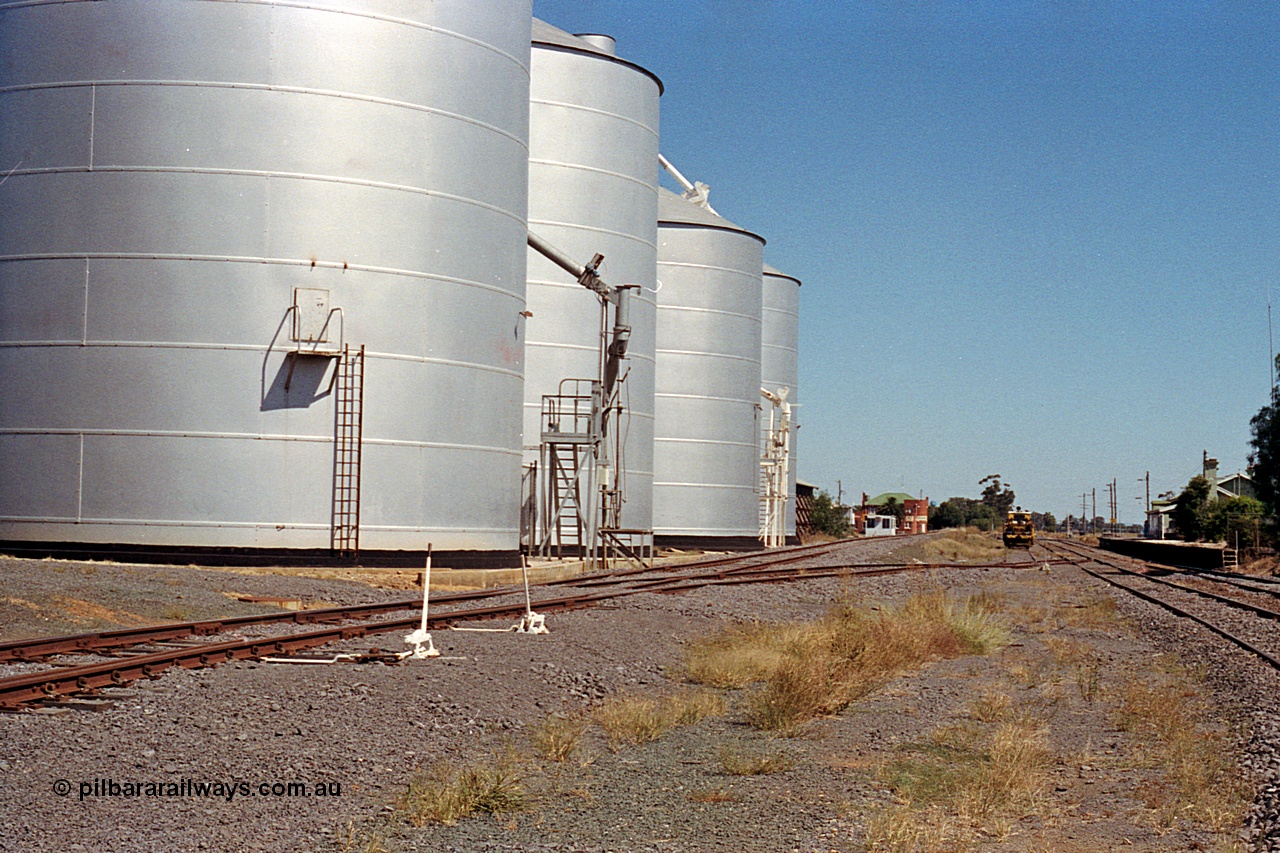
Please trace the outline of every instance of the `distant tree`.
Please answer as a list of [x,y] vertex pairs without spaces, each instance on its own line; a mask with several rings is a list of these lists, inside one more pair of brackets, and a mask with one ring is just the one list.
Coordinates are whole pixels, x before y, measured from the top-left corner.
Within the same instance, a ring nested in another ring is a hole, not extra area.
[[1173,514],[1173,518],[1177,533],[1186,541],[1197,541],[1203,537],[1205,530],[1205,521],[1207,516],[1211,487],[1206,477],[1197,475],[1190,480],[1177,499]]
[[928,521],[929,530],[962,527],[966,525],[966,517],[964,509],[957,501],[961,499],[952,498],[929,508]]
[[1238,496],[1209,503],[1203,519],[1203,535],[1207,541],[1225,541],[1229,547],[1234,547],[1237,541],[1244,546],[1252,546],[1257,543],[1264,513],[1264,506],[1260,501],[1248,497]]
[[[1262,408],[1251,420],[1251,450],[1249,460],[1257,493],[1267,515],[1276,516],[1280,489],[1280,385],[1272,388],[1270,403]],[[1276,357],[1277,372],[1280,372],[1280,356]]]
[[892,496],[888,496],[884,504],[879,509],[880,514],[894,516],[897,520],[897,524],[900,529],[903,526],[905,517],[905,506]]
[[1033,527],[1037,530],[1053,531],[1056,530],[1057,523],[1055,517],[1050,513],[1044,513],[1032,512],[1031,515]]
[[1015,504],[1015,494],[1011,487],[1001,482],[1001,474],[992,474],[979,481],[979,485],[985,485],[981,499],[982,503],[994,510],[998,519],[1004,519]]
[[853,532],[843,508],[838,506],[827,491],[820,491],[816,497],[810,515],[810,523],[814,531],[837,537],[847,537]]
[[992,530],[998,518],[995,510],[979,501],[964,497],[952,497],[935,507],[930,507],[929,522],[930,529],[940,529],[951,527],[975,526],[983,530]]

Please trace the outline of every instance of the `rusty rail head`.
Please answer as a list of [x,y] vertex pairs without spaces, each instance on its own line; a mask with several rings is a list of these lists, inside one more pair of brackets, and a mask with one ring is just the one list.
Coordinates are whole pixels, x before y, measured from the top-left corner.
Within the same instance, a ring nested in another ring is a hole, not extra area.
[[[90,691],[158,676],[174,665],[190,669],[270,655],[294,653],[338,641],[419,627],[421,615],[355,625],[335,626],[283,636],[205,644],[132,657],[0,679],[0,708],[14,708],[39,699]],[[617,588],[542,599],[531,603],[538,612],[555,612],[586,607],[601,601],[648,592],[678,592],[713,584],[783,582],[844,575],[878,575],[945,567],[939,564],[855,564],[786,570],[777,568],[812,556],[812,545],[799,555],[794,548],[772,561],[700,573],[671,574],[663,578],[629,581],[637,572],[625,571],[606,578],[593,578],[591,586],[613,586]],[[158,638],[172,639],[236,627],[274,622],[305,624],[420,608],[416,600],[222,619],[0,644],[0,651],[17,660],[22,647],[52,649],[48,654],[132,645]],[[427,627],[444,628],[459,622],[520,617],[526,612],[523,600],[509,604],[431,613]],[[500,588],[492,590],[441,595],[432,600],[460,602],[511,594],[516,588]],[[1043,560],[1024,563],[945,565],[949,568],[1025,567],[1040,566]],[[697,564],[704,567],[742,561],[742,556]],[[841,543],[824,543],[825,549]]]
[[[1229,605],[1251,610],[1256,609],[1251,605],[1159,579],[1139,571],[1128,569],[1109,559],[1099,559],[1096,554],[1085,554],[1063,543],[1056,543],[1059,548],[1076,557],[1072,561],[1080,570],[1104,582],[1127,592],[1138,598],[1198,624],[1231,643],[1251,653],[1274,668],[1280,670],[1280,659],[1258,648],[1248,641],[1221,627],[1168,601],[1132,587],[1102,573],[1089,568],[1083,563],[1093,562],[1108,566],[1122,573],[1142,578],[1148,581],[1194,592]],[[1280,614],[1265,610],[1266,618],[1279,618]]]

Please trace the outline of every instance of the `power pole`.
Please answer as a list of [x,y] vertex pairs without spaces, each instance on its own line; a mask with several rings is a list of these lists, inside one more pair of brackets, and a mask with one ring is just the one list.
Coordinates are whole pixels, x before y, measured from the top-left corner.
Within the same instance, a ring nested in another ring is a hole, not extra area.
[[1118,484],[1116,478],[1110,483],[1110,522],[1112,535],[1117,532],[1118,516]]
[[840,506],[842,505],[842,481],[838,479],[837,482],[838,488],[837,505]]
[[1087,511],[1087,503],[1088,493],[1084,492],[1082,495],[1082,520],[1081,531],[1082,535],[1089,533],[1089,523]]
[[1091,496],[1092,500],[1091,504],[1092,508],[1092,512],[1090,518],[1091,528],[1091,532],[1097,534],[1096,523],[1097,516],[1096,507],[1096,487],[1091,490]]

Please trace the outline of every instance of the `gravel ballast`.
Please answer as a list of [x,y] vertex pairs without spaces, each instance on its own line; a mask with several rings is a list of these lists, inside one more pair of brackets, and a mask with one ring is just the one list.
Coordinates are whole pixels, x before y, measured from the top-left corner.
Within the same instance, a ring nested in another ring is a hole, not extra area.
[[[441,658],[392,666],[231,664],[211,669],[177,672],[111,692],[106,710],[0,715],[0,850],[373,850],[373,840],[390,850],[674,850],[816,851],[865,849],[867,819],[896,803],[878,768],[946,722],[960,720],[983,689],[1014,690],[1007,673],[1048,636],[1012,617],[1015,645],[996,655],[940,661],[898,679],[834,717],[810,724],[799,737],[771,739],[744,725],[728,690],[729,714],[676,730],[653,743],[611,751],[594,726],[585,733],[579,759],[561,766],[524,754],[531,799],[523,813],[467,818],[455,826],[410,827],[391,806],[416,771],[445,762],[464,767],[508,750],[527,750],[529,731],[550,714],[586,714],[611,695],[672,693],[686,642],[736,620],[791,621],[817,618],[842,594],[864,602],[902,600],[912,592],[939,586],[963,595],[994,589],[1011,600],[1024,591],[1032,602],[1047,582],[1063,597],[1115,597],[1128,630],[1055,629],[1092,644],[1104,662],[1102,681],[1170,652],[1202,665],[1209,697],[1237,733],[1242,769],[1257,795],[1243,823],[1227,833],[1251,851],[1280,851],[1280,677],[1206,632],[1069,568],[1054,567],[1051,577],[1025,569],[955,569],[854,580],[823,579],[776,585],[711,587],[678,595],[639,594],[603,607],[548,616],[549,636],[436,631]],[[1015,698],[1055,696],[1054,753],[1046,791],[1054,812],[1017,821],[1007,834],[974,842],[981,850],[1211,849],[1224,838],[1198,825],[1154,826],[1136,793],[1141,773],[1118,760],[1134,745],[1108,722],[1104,708],[1047,679],[1033,687],[1018,683]],[[32,602],[62,595],[114,611],[147,612],[135,602],[182,595],[182,607],[243,607],[223,591],[350,603],[400,597],[353,583],[156,567],[99,567],[93,572],[51,561],[4,561],[5,597]],[[761,776],[729,776],[720,765],[724,748],[784,755],[789,769]],[[862,541],[813,563],[885,560],[902,542]],[[332,796],[274,796],[271,787],[294,782],[333,789]],[[398,634],[328,646],[325,651],[398,647]],[[140,795],[111,795],[111,785],[137,784]],[[192,786],[219,784],[221,795],[192,795]]]

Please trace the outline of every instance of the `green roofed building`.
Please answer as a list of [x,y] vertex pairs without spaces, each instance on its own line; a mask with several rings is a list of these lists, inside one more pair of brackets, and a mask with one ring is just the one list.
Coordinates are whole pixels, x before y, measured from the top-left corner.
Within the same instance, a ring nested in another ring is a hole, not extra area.
[[925,533],[928,529],[928,513],[929,501],[927,497],[919,498],[903,492],[888,492],[869,499],[864,498],[861,515],[865,517],[867,511],[882,508],[889,504],[890,500],[904,508],[902,523],[898,528],[899,535]]
[[870,499],[866,502],[868,506],[882,507],[889,502],[889,498],[893,498],[895,503],[905,505],[907,501],[913,501],[917,499],[914,496],[906,493],[898,492],[884,493]]

